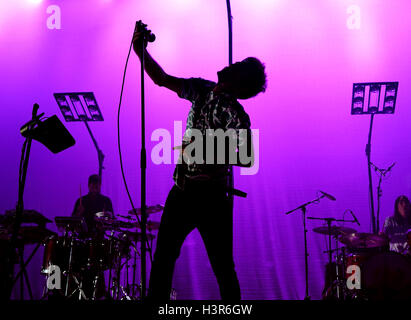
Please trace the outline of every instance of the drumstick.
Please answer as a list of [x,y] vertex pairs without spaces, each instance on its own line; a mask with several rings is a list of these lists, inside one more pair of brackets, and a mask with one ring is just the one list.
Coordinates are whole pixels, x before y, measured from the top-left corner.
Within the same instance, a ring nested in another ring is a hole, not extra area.
[[80,184],[79,186],[80,196],[79,200],[80,198],[80,208],[82,206],[82,202],[81,191],[81,183]]

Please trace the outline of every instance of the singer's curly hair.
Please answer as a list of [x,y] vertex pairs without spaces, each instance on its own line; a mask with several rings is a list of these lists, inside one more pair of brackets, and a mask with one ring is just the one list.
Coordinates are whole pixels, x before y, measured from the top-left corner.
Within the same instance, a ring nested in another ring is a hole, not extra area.
[[255,96],[261,92],[265,92],[267,79],[266,81],[265,67],[263,63],[258,59],[254,57],[249,57],[230,66],[225,68],[218,74],[219,80],[226,81],[233,83],[236,89],[236,95],[238,99],[247,99]]

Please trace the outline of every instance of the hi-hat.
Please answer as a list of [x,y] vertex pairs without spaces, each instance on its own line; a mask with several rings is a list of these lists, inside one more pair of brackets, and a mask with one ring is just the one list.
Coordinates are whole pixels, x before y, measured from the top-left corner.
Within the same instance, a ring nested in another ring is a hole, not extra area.
[[[164,206],[159,204],[152,206],[147,206],[146,209],[146,213],[149,215],[154,213],[161,212],[164,208]],[[128,213],[130,215],[135,215],[136,212],[139,215],[141,215],[141,208],[136,208],[136,210],[134,214],[133,210],[129,210]]]
[[[142,233],[138,232],[134,232],[126,230],[125,230],[121,232],[121,237],[120,235],[119,239],[124,240],[128,240],[133,242],[140,241],[141,241],[142,237]],[[146,236],[149,241],[153,240],[155,237],[155,235],[150,233],[147,233]]]
[[318,227],[313,229],[314,232],[326,235],[330,235],[337,236],[342,235],[351,234],[356,232],[356,230],[351,228],[346,227],[332,226],[329,231],[329,228],[326,226],[322,226],[324,227]]
[[[154,221],[147,221],[146,228],[150,230],[158,230],[160,226],[160,222]],[[135,223],[135,226],[139,228],[141,228],[141,225],[139,223]]]

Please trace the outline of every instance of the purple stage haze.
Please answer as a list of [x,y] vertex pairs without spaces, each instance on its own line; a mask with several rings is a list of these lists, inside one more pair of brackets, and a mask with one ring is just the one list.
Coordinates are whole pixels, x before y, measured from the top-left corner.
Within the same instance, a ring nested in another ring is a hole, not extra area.
[[[336,197],[336,202],[324,199],[308,208],[308,216],[342,218],[345,209],[352,209],[362,225],[345,224],[362,232],[371,232],[365,147],[369,128],[369,116],[350,115],[353,82],[400,81],[395,115],[375,116],[372,147],[372,162],[384,168],[396,162],[391,174],[383,180],[380,225],[393,213],[394,201],[399,194],[411,195],[411,86],[410,1],[356,0],[261,0],[257,1],[237,0],[232,3],[233,27],[233,61],[255,56],[266,64],[268,90],[252,99],[240,101],[251,118],[252,128],[259,129],[260,142],[259,170],[256,175],[242,176],[236,170],[235,187],[249,194],[246,199],[236,197],[234,220],[234,259],[244,299],[304,299],[304,245],[301,213],[283,214],[295,207],[316,197],[317,190],[322,190]],[[53,96],[54,92],[94,91],[105,120],[90,125],[105,156],[102,193],[112,198],[115,213],[125,214],[130,208],[121,177],[117,147],[116,119],[123,69],[135,22],[141,18],[156,35],[157,40],[147,48],[168,74],[180,77],[201,77],[216,81],[216,72],[228,64],[227,14],[225,1],[188,0],[115,1],[1,0],[0,5],[0,101],[2,118],[0,147],[1,157],[0,212],[14,208],[17,200],[19,159],[23,140],[18,128],[30,118],[33,102],[48,116],[55,114],[64,122]],[[97,154],[85,127],[82,123],[64,123],[77,142],[74,147],[55,155],[37,142],[33,142],[25,194],[25,208],[37,210],[49,218],[70,215],[81,190],[86,192],[88,175],[98,172]],[[130,59],[124,93],[121,117],[122,146],[126,176],[135,202],[139,206],[140,188],[139,152],[140,148],[140,65],[134,53]],[[173,285],[179,299],[219,299],[219,290],[199,234],[195,230],[186,240],[176,265]],[[173,132],[173,121],[183,121],[183,127],[191,104],[164,88],[155,86],[146,76],[147,138],[148,156],[156,142],[149,140],[153,131],[161,127]],[[312,232],[321,222],[308,221],[309,275],[310,296],[320,300],[324,281],[326,237]],[[156,165],[148,161],[148,205],[164,203],[172,184],[173,165]],[[41,248],[28,269],[35,297],[40,299],[45,282],[40,273],[43,252]],[[51,12],[46,11],[53,4],[61,10],[61,29],[49,29]],[[360,9],[360,24],[347,9]],[[150,217],[158,222],[161,216],[158,212]],[[373,173],[375,188],[378,177]],[[27,246],[26,255],[33,248]]]

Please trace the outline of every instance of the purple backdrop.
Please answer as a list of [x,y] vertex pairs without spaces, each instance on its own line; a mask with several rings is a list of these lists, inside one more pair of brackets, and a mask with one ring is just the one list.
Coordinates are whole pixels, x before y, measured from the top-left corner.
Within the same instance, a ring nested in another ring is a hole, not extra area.
[[[268,91],[251,100],[242,102],[252,120],[252,127],[260,130],[260,171],[254,176],[235,176],[236,187],[248,193],[247,199],[235,199],[234,240],[235,263],[244,299],[302,299],[304,295],[304,251],[301,213],[285,216],[285,211],[314,198],[319,188],[336,196],[336,203],[325,199],[309,208],[310,216],[342,218],[344,210],[352,209],[362,222],[359,231],[370,232],[365,147],[369,125],[369,116],[350,116],[352,82],[400,81],[396,115],[377,116],[374,124],[372,161],[383,168],[396,161],[392,174],[384,181],[380,223],[392,212],[394,200],[399,194],[410,195],[411,190],[410,87],[411,47],[408,42],[411,26],[409,15],[411,4],[406,0],[390,2],[380,0],[238,1],[232,3],[235,61],[254,55],[265,62],[268,79]],[[125,213],[130,208],[121,179],[116,141],[116,116],[123,68],[135,21],[141,18],[157,36],[156,42],[149,46],[149,51],[168,73],[180,77],[199,76],[216,81],[216,74],[228,61],[226,1],[187,0],[117,1],[6,0],[0,2],[0,103],[2,107],[1,144],[1,211],[15,207],[17,199],[18,162],[23,139],[17,130],[30,116],[33,102],[39,103],[41,113],[61,115],[53,98],[53,92],[94,91],[105,118],[105,122],[92,124],[92,129],[106,157],[102,192],[111,197],[116,213]],[[75,146],[57,155],[52,154],[38,143],[33,143],[25,196],[25,208],[38,210],[49,218],[70,214],[81,187],[86,191],[88,174],[97,172],[97,156],[85,126],[70,122],[67,127],[77,141]],[[187,238],[176,266],[173,285],[180,299],[219,299],[218,288],[199,234],[196,230]],[[127,177],[135,202],[139,204],[139,60],[133,55],[130,60],[121,116],[122,143]],[[159,127],[173,131],[173,120],[185,121],[190,104],[147,80],[147,128],[149,153],[156,142],[150,142],[151,133]],[[310,293],[314,299],[320,298],[324,281],[325,237],[310,231],[322,223],[308,222]],[[173,165],[158,165],[148,162],[148,204],[163,203],[172,184]],[[39,275],[42,249],[35,257],[29,271],[36,298],[41,296],[44,279]],[[49,5],[58,5],[61,10],[61,29],[48,29]],[[353,4],[360,10],[361,23],[358,30],[347,10]],[[155,214],[152,219],[159,220],[161,214]]]

